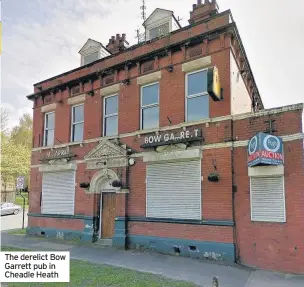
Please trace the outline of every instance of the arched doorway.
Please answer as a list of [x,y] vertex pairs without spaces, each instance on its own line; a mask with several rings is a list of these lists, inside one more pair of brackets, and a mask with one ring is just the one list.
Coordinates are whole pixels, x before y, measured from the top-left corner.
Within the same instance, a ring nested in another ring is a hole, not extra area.
[[99,238],[106,239],[112,239],[114,235],[115,223],[115,216],[116,196],[117,188],[112,187],[112,181],[118,178],[117,174],[112,170],[108,169],[103,169],[95,174],[91,181],[90,188],[90,192],[95,193],[100,193],[100,210],[99,217],[100,215],[99,225],[100,223],[99,230]]

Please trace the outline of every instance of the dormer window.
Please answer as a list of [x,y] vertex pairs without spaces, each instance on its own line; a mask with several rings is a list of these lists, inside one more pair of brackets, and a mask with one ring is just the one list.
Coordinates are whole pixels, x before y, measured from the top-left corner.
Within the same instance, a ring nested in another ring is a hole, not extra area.
[[98,52],[93,52],[93,53],[83,57],[83,65],[85,65],[95,61],[99,59],[100,58],[99,56],[99,52],[97,51]]
[[164,24],[163,24],[157,27],[153,28],[149,30],[149,38],[150,40],[155,38],[164,36],[170,33],[170,27],[169,22]]
[[146,32],[146,40],[150,40],[167,35],[173,31],[181,28],[180,24],[179,23],[175,17],[172,11],[158,8],[154,10],[154,11],[146,20],[143,24],[145,28]]
[[99,42],[91,39],[88,39],[84,46],[82,48],[79,52],[79,53],[81,56],[81,66],[91,63],[108,56],[112,54]]

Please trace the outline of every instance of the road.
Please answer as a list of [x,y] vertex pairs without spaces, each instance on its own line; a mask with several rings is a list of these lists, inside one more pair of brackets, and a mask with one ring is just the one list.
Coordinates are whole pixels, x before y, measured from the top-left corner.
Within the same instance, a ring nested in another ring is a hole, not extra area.
[[[22,226],[22,211],[18,213],[20,214],[14,215],[5,215],[1,216],[1,230],[7,230],[21,228]],[[27,227],[27,222],[28,217],[27,216],[28,210],[25,210],[25,221],[24,226]]]

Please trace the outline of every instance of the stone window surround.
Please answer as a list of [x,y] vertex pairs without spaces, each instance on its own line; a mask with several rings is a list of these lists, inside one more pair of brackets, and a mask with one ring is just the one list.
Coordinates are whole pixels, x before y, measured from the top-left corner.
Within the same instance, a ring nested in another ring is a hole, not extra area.
[[100,89],[100,94],[102,97],[111,95],[118,94],[120,90],[120,84],[118,84],[120,83],[116,84]]
[[191,61],[187,62],[182,64],[182,71],[186,73],[196,71],[194,70],[199,70],[207,67],[211,65],[211,56],[207,56]]
[[84,102],[85,102],[86,96],[86,94],[81,94],[76,96],[70,97],[69,97],[67,102],[69,106],[70,105],[75,105],[80,104]]
[[56,103],[50,103],[52,104],[45,105],[41,107],[41,112],[44,113],[51,112],[55,110],[57,105]]

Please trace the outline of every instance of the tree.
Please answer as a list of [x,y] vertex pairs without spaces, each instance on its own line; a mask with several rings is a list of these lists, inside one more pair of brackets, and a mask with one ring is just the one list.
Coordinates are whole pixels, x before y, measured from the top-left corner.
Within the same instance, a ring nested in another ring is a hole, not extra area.
[[8,183],[16,180],[17,175],[23,175],[28,177],[30,166],[30,161],[31,151],[25,146],[20,145],[16,145],[8,136],[2,135],[1,152],[1,178],[5,191]]
[[8,113],[7,109],[6,109],[2,107],[1,106],[0,114],[1,118],[0,119],[1,120],[0,127],[1,131],[0,129],[1,134],[7,134],[8,132],[8,122],[9,118],[8,117]]
[[14,143],[18,145],[27,146],[30,150],[32,147],[32,127],[33,123],[32,118],[30,114],[24,114],[19,120],[19,125],[14,127],[11,133],[11,138]]
[[[13,128],[11,133],[5,132],[7,133],[1,132],[1,174],[2,186],[4,186],[4,191],[6,191],[7,185],[8,183],[16,181],[16,177],[21,175],[26,177],[29,183],[29,176],[31,155],[32,137],[32,117],[28,114],[24,114],[19,120],[19,125]],[[3,116],[8,121],[8,117],[6,113],[1,113],[1,117]],[[6,123],[2,121],[4,130],[6,127]]]

